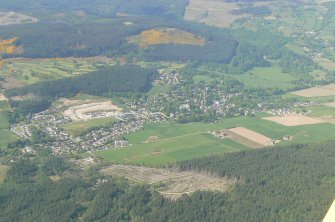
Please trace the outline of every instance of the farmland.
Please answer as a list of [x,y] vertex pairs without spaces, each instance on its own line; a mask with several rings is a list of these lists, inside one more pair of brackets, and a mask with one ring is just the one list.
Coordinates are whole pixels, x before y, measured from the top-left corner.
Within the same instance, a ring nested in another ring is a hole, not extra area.
[[317,124],[322,123],[322,121],[318,119],[305,116],[301,115],[286,115],[288,116],[283,116],[267,117],[263,118],[263,119],[271,121],[287,126],[293,126],[306,125]]
[[334,96],[335,94],[335,84],[328,84],[330,85],[319,86],[293,92],[292,93],[292,94],[297,95],[303,97],[308,97],[306,98],[313,97],[321,97]]
[[247,86],[249,87],[262,88],[268,88],[275,87],[287,90],[288,89],[294,87],[294,84],[291,82],[297,79],[296,78],[290,74],[282,72],[280,67],[259,67],[251,70],[241,75],[235,76],[231,76],[242,82]]
[[293,140],[280,142],[279,144],[305,143],[325,141],[333,139],[333,133],[335,129],[335,125],[328,123],[323,123],[312,125],[305,125],[288,127],[269,121],[258,118],[242,117],[223,120],[222,122],[209,124],[204,123],[176,124],[149,124],[145,126],[143,130],[126,136],[130,144],[134,144],[131,147],[108,151],[96,152],[96,155],[111,161],[119,163],[141,164],[150,165],[161,165],[183,160],[197,158],[197,157],[249,149],[247,146],[239,144],[228,138],[220,139],[209,133],[218,130],[227,129],[237,127],[243,127],[261,134],[274,140],[281,140],[286,136],[291,136]]

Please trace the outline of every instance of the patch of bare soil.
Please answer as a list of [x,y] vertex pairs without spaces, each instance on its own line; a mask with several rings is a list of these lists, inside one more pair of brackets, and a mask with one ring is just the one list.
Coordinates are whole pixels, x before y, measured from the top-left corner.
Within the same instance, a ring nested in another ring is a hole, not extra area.
[[237,128],[232,128],[227,130],[238,135],[246,138],[249,140],[262,145],[265,146],[271,146],[273,145],[273,141],[272,139],[261,134],[243,127],[235,127]]

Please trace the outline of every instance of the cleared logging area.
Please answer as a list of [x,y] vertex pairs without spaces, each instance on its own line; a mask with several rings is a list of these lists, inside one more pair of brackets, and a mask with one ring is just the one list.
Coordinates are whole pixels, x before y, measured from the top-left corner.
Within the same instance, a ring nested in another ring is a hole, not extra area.
[[218,191],[222,192],[227,191],[228,186],[236,183],[236,179],[232,178],[230,179],[223,177],[218,177],[210,176],[206,174],[199,173],[192,171],[185,171],[181,172],[168,169],[163,169],[143,167],[123,165],[112,165],[112,166],[102,169],[102,173],[110,175],[121,176],[126,178],[133,182],[140,183],[146,183],[152,185],[159,192],[164,196],[168,198],[175,199],[179,198],[184,194],[190,194],[194,192],[203,190],[212,191]]

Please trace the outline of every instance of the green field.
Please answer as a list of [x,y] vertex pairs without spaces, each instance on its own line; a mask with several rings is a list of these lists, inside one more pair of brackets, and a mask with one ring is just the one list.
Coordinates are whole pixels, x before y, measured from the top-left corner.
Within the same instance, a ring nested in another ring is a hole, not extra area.
[[102,127],[107,125],[118,121],[117,119],[108,117],[107,118],[103,118],[90,120],[86,121],[73,122],[63,125],[63,127],[64,131],[72,135],[76,136],[83,132],[84,132],[94,127]]
[[242,126],[260,133],[273,139],[281,139],[283,136],[290,135],[295,137],[292,141],[284,141],[279,144],[306,143],[310,143],[330,140],[334,138],[335,125],[326,123],[314,125],[310,125],[291,127],[284,126],[279,124],[257,118],[244,117],[225,119],[220,123],[206,124],[208,123],[172,124],[168,123],[162,124],[150,124],[146,125],[144,130],[126,136],[129,142],[134,145],[129,148],[124,148],[100,152],[96,152],[96,155],[111,161],[121,163],[143,164],[152,165],[159,165],[208,155],[212,154],[229,152],[248,149],[244,146],[227,139],[221,140],[208,133],[210,131],[214,131],[220,129]]
[[208,76],[204,75],[197,75],[193,77],[194,82],[197,83],[201,82],[210,83],[216,80]]
[[[8,143],[16,141],[19,138],[9,130],[9,124],[6,116],[4,112],[2,111],[0,111],[0,149],[6,149]],[[1,106],[0,108],[2,108]]]
[[17,59],[19,60],[9,60],[5,62],[3,66],[0,70],[0,77],[11,77],[18,80],[22,84],[30,84],[48,80],[52,80],[67,77],[83,74],[96,70],[100,66],[104,65],[104,63],[92,60],[78,59],[21,59],[23,60]]
[[295,79],[295,77],[287,73],[282,72],[280,67],[257,67],[259,68],[255,68],[248,72],[241,75],[232,75],[232,77],[244,83],[247,87],[264,88],[277,88],[284,89],[286,90],[294,87],[294,84],[290,83]]
[[3,183],[6,177],[7,172],[8,168],[7,166],[1,165],[0,166],[0,184]]
[[207,133],[184,135],[177,138],[176,137],[168,138],[151,143],[143,144],[136,144],[129,148],[120,149],[111,151],[96,152],[97,155],[110,160],[121,163],[134,163],[154,165],[160,165],[188,159],[191,159],[214,154],[229,152],[247,149],[247,148],[228,139],[221,140],[216,138],[212,135]]

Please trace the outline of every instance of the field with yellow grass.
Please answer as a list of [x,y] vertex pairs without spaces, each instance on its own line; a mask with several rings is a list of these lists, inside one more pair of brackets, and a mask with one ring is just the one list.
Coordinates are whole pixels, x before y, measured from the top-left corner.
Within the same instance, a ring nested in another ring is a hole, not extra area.
[[17,37],[12,37],[14,38],[9,38],[11,39],[4,40],[0,38],[0,54],[14,54],[16,50],[16,46],[12,44],[17,40]]
[[132,37],[128,40],[132,43],[139,45],[143,48],[150,46],[150,45],[167,44],[173,43],[178,44],[200,45],[204,45],[205,43],[205,39],[194,35],[194,34],[179,29],[173,28],[168,28],[164,29],[152,29],[143,31],[140,35]]

